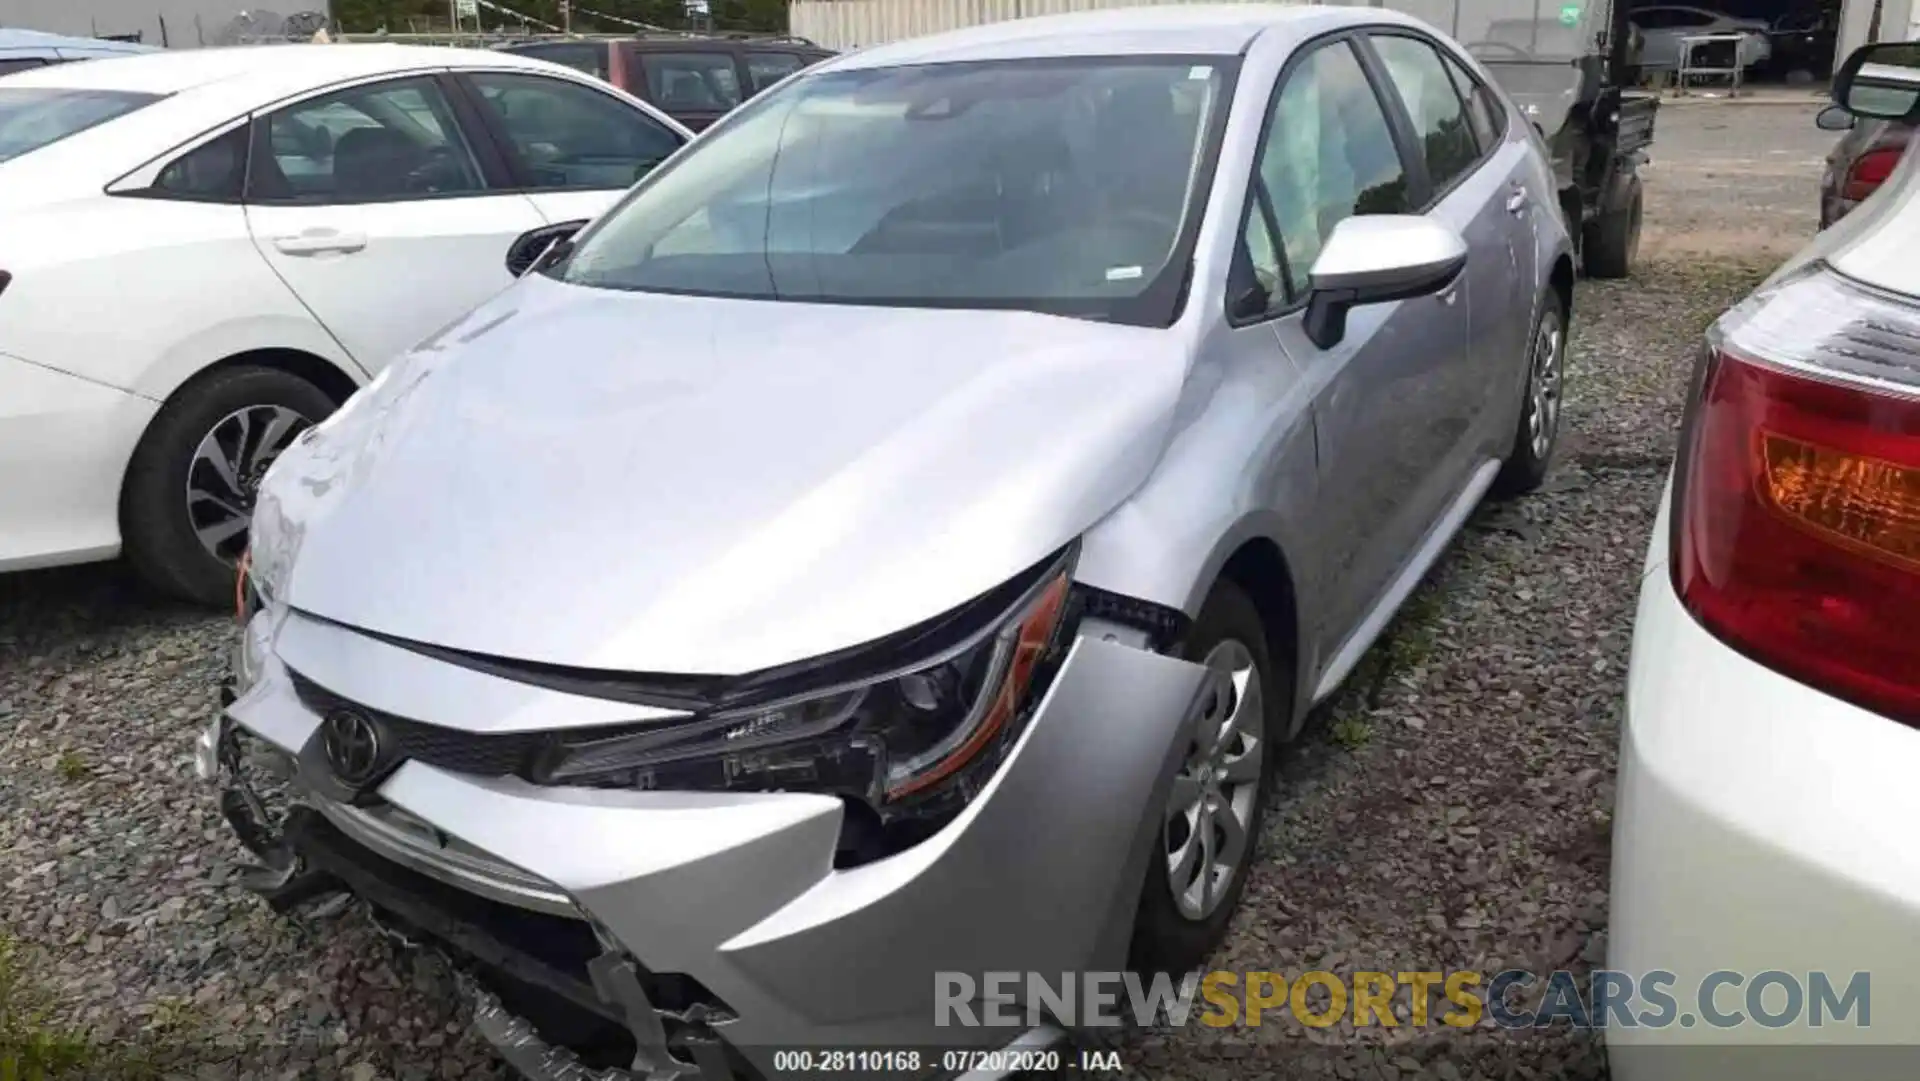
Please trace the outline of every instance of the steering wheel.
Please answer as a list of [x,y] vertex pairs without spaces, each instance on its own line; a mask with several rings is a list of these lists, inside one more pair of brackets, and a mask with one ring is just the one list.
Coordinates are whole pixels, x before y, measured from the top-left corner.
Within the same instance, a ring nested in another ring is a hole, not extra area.
[[1532,55],[1520,47],[1508,42],[1487,40],[1469,43],[1466,47],[1469,53],[1477,59],[1482,59],[1481,53],[1483,49],[1490,49],[1505,53],[1511,58],[1524,61],[1533,59]]

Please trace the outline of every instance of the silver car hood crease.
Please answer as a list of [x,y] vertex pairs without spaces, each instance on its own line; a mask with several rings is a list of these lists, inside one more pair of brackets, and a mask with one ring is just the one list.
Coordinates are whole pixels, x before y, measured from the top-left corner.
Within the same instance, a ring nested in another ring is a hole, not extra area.
[[1176,333],[1019,312],[923,310],[726,300],[580,289],[533,276],[407,355],[276,464],[264,486],[254,532],[257,573],[290,605],[340,623],[424,643],[530,661],[639,672],[736,674],[801,660],[875,639],[963,604],[1041,559],[1120,505],[1149,476],[1168,441],[1188,358]]

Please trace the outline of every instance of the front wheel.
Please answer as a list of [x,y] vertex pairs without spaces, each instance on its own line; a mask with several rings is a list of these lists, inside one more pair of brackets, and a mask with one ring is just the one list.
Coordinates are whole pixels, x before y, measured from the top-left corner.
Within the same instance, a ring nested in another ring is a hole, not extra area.
[[1162,808],[1162,831],[1147,870],[1130,952],[1130,965],[1135,971],[1181,973],[1199,966],[1220,942],[1242,894],[1256,852],[1278,734],[1284,732],[1292,698],[1290,670],[1283,671],[1270,657],[1264,625],[1255,605],[1237,585],[1223,580],[1215,585],[1195,623],[1185,655],[1213,670],[1213,686],[1190,734]]
[[1545,480],[1560,432],[1565,375],[1566,322],[1564,306],[1557,292],[1550,292],[1545,296],[1529,343],[1527,380],[1521,414],[1512,446],[1493,487],[1497,496],[1515,496],[1536,490]]
[[121,501],[124,548],[133,569],[155,589],[193,602],[210,605],[232,602],[234,567],[247,544],[250,520],[259,483],[269,467],[300,433],[334,411],[334,402],[313,384],[280,370],[242,365],[206,373],[181,388],[159,411],[136,448],[124,482]]

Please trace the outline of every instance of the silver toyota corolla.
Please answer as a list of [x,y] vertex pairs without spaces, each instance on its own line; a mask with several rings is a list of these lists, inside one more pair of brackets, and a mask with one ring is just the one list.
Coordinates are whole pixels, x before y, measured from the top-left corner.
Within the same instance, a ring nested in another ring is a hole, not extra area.
[[1341,681],[1485,493],[1538,486],[1556,446],[1573,263],[1548,166],[1532,128],[1465,52],[1421,23],[1380,9],[1246,6],[1119,10],[1012,22],[845,55],[788,80],[715,127],[498,298],[414,350],[282,456],[263,486],[240,603],[246,628],[227,709],[200,745],[230,821],[259,861],[249,883],[282,908],[347,888],[399,934],[440,947],[469,973],[480,1025],[512,1061],[539,1077],[580,1066],[708,1077],[777,1072],[779,1048],[1005,1045],[1010,1030],[938,1025],[936,972],[1186,971],[1217,944],[1244,886],[1279,749]]

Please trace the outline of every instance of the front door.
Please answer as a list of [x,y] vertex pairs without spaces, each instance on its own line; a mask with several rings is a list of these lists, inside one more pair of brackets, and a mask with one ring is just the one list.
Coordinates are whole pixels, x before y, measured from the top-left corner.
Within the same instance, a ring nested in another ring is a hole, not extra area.
[[439,79],[425,74],[365,83],[307,99],[256,118],[246,211],[255,246],[309,310],[362,367],[373,371],[512,283],[504,259],[513,239],[545,221],[529,199],[492,183],[475,138],[462,126]]
[[[1471,289],[1463,279],[1439,295],[1354,308],[1343,341],[1324,351],[1306,337],[1299,309],[1274,324],[1282,345],[1312,387],[1320,477],[1316,529],[1331,541],[1322,547],[1317,568],[1327,598],[1321,641],[1343,641],[1356,629],[1414,550],[1438,511],[1431,498],[1450,438],[1444,401],[1450,377],[1466,356]],[[1312,266],[1336,224],[1352,215],[1414,212],[1414,178],[1403,161],[1387,111],[1367,75],[1355,39],[1343,37],[1318,45],[1293,63],[1276,97],[1261,160],[1261,182],[1271,195],[1287,287],[1298,307],[1310,293]]]

